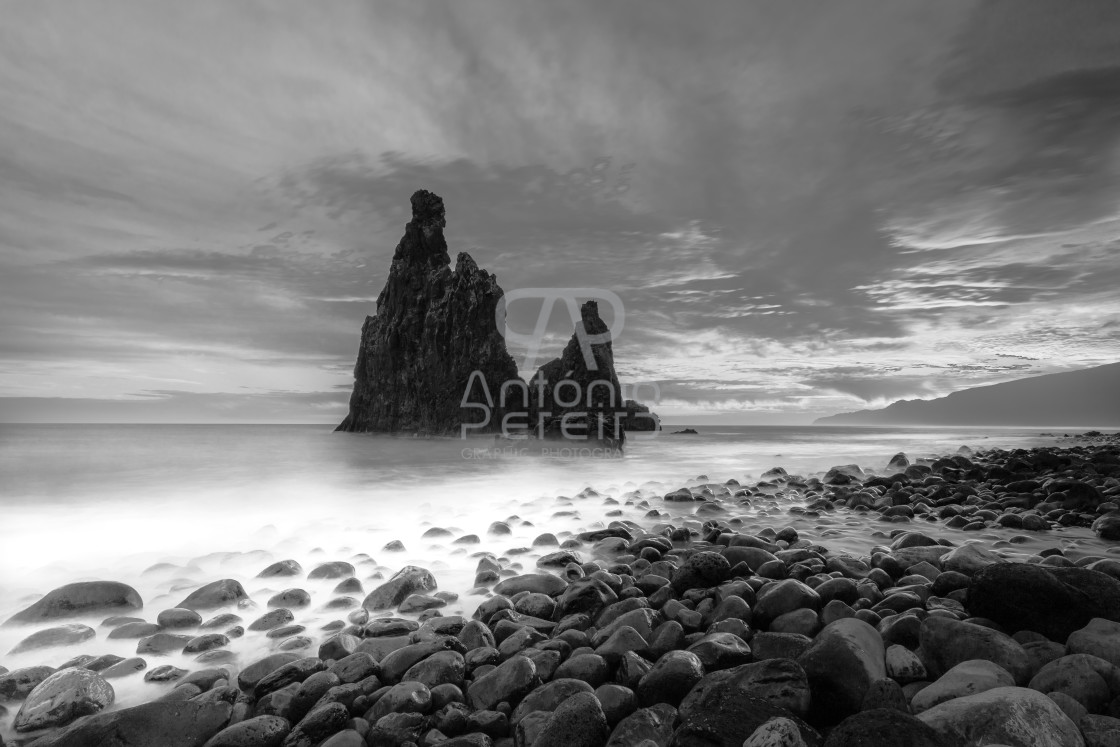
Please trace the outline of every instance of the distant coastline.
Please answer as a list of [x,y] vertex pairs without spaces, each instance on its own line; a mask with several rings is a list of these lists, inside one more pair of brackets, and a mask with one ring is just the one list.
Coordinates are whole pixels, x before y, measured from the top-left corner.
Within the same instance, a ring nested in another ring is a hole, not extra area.
[[1120,398],[1116,394],[1120,376],[1120,362],[1082,370],[1037,376],[1004,383],[963,390],[933,400],[901,400],[881,409],[842,413],[816,419],[813,425],[869,425],[923,427],[934,426],[1007,427],[1082,430],[1088,428],[1107,429],[1120,427]]

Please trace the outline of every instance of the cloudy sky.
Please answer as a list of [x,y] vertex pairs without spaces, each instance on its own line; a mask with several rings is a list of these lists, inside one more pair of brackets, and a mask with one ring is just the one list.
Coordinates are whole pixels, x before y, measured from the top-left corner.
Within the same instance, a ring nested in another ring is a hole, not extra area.
[[[345,413],[362,319],[373,310],[414,189],[427,188],[445,197],[451,253],[467,249],[505,288],[602,286],[620,295],[627,313],[615,352],[623,381],[658,385],[661,413],[680,422],[805,423],[818,415],[1120,360],[1120,5],[1112,0],[857,0],[815,4],[710,0],[698,8],[675,0],[426,2],[422,1],[0,0],[0,420],[109,420],[338,422]],[[546,353],[558,353],[571,322],[557,317]]]

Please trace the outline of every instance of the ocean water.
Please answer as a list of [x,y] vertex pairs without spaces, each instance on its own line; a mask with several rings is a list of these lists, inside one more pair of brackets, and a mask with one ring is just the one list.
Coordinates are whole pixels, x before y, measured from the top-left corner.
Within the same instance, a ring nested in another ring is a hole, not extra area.
[[[565,533],[600,526],[617,517],[651,524],[645,516],[652,507],[686,521],[694,506],[662,503],[664,493],[697,479],[748,482],[775,465],[805,475],[848,462],[879,470],[899,450],[913,459],[955,452],[962,444],[974,449],[1028,447],[1057,441],[1034,430],[695,426],[700,435],[674,435],[681,425],[630,442],[623,456],[579,456],[549,444],[337,434],[326,426],[128,425],[0,425],[0,622],[58,585],[78,580],[109,579],[133,584],[147,604],[140,616],[150,620],[205,582],[228,577],[241,581],[259,609],[243,611],[247,623],[263,612],[269,595],[295,585],[310,591],[314,602],[296,616],[313,637],[323,623],[346,617],[344,611],[322,609],[337,581],[255,578],[271,561],[293,557],[308,571],[323,560],[352,560],[366,592],[407,563],[432,569],[442,588],[461,595],[443,614],[470,614],[482,597],[470,595],[479,552],[493,552],[511,572],[532,570],[542,550],[531,543],[541,532]],[[901,526],[850,515],[813,519],[788,515],[784,499],[743,512],[748,527],[795,525],[803,535],[832,548],[862,554]],[[0,627],[0,663],[9,668],[43,663],[57,665],[77,653],[135,655],[135,641],[107,641],[103,634],[78,646],[13,655],[6,653],[35,627]],[[1060,530],[1022,547],[1009,545],[999,533],[985,537],[1013,552],[1049,545],[1094,547],[1089,530]],[[251,634],[230,644],[244,663],[276,642]],[[123,701],[152,697],[139,676],[114,682]],[[978,538],[924,522],[920,527],[962,540]],[[433,525],[450,529],[452,537],[441,540],[421,537]],[[508,520],[511,534],[488,535],[491,522]],[[480,543],[463,547],[449,541],[464,534],[477,534]],[[407,548],[399,553],[382,550],[393,539]],[[148,662],[190,664],[175,656]],[[101,617],[83,621],[97,628]]]

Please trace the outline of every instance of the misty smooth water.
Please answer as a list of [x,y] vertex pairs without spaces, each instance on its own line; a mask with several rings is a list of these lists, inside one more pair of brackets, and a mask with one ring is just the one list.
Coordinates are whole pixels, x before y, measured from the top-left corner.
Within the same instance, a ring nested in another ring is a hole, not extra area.
[[[313,637],[321,624],[346,617],[346,611],[323,609],[338,580],[256,579],[256,574],[274,560],[295,558],[306,571],[327,560],[354,561],[366,593],[407,563],[430,568],[443,588],[461,595],[443,614],[470,614],[483,597],[470,594],[479,551],[503,557],[507,570],[531,572],[543,549],[530,547],[537,534],[571,532],[602,526],[617,517],[647,524],[651,507],[680,519],[696,510],[694,505],[662,503],[664,493],[696,480],[752,482],[774,465],[803,476],[849,462],[880,471],[899,450],[913,459],[953,453],[964,444],[974,449],[1027,447],[1056,442],[1034,430],[695,426],[700,435],[673,435],[682,425],[631,441],[622,457],[580,457],[558,452],[550,444],[338,434],[326,426],[128,425],[0,425],[0,494],[4,498],[0,532],[0,622],[55,587],[78,580],[109,579],[134,585],[146,603],[140,615],[150,621],[204,583],[225,577],[240,580],[259,608],[241,612],[247,623],[263,612],[269,595],[296,585],[312,593],[312,605],[296,616]],[[814,518],[788,515],[792,500],[728,513],[745,519],[747,528],[795,526],[802,535],[836,550],[862,554],[904,526],[844,512]],[[35,664],[57,665],[78,653],[135,655],[135,641],[105,640],[103,628],[96,639],[71,647],[7,655],[16,642],[40,627],[0,627],[0,663],[10,669]],[[959,541],[986,539],[1012,555],[1055,545],[1104,553],[1088,529],[1057,529],[1017,546],[1007,542],[1011,532],[965,533],[922,521],[920,529]],[[265,652],[275,641],[251,634],[230,643],[242,664]],[[152,697],[140,676],[114,681],[120,702]],[[433,525],[450,529],[453,536],[440,541],[420,536]],[[149,657],[149,668],[162,663],[189,664],[185,656]],[[512,534],[491,536],[488,526],[509,519]],[[476,533],[480,544],[458,547],[449,540]],[[404,552],[383,551],[390,540],[401,540]],[[588,486],[601,494],[588,499],[576,496]],[[103,616],[83,621],[96,629]]]

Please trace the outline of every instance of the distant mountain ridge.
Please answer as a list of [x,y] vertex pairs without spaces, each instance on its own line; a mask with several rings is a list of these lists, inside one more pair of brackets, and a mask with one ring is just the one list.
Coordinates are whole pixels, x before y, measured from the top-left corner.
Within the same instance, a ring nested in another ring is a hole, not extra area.
[[1120,362],[1086,369],[1036,376],[993,385],[982,386],[964,390],[934,400],[902,400],[878,410],[863,410],[818,418],[813,423],[819,425],[945,425],[1048,427],[1120,427]]

